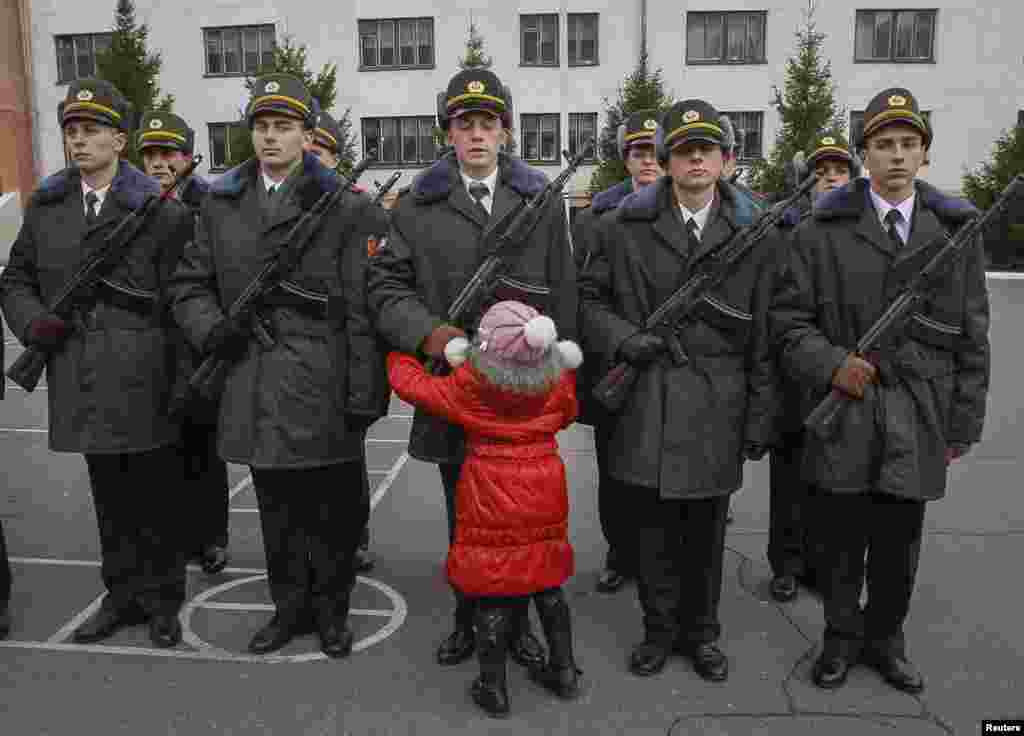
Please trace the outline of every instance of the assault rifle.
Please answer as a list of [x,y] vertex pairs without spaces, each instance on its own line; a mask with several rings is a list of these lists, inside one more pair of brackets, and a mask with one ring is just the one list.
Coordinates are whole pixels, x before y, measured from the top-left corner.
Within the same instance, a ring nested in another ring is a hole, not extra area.
[[398,180],[401,176],[401,171],[395,171],[382,186],[378,182],[374,182],[378,189],[377,193],[373,196],[373,202],[376,204],[380,204],[386,195]]
[[[945,231],[940,237],[941,246],[923,269],[915,274],[881,315],[862,336],[856,345],[855,354],[862,357],[882,344],[891,333],[900,328],[916,306],[927,297],[932,280],[945,269],[950,267],[963,256],[990,222],[1004,212],[1012,198],[1024,192],[1024,174],[1018,174],[1003,191],[995,202],[984,214],[973,218],[961,227],[953,238]],[[807,417],[804,423],[807,429],[824,439],[831,437],[838,419],[851,397],[837,388],[833,388],[830,392]]]
[[[574,157],[564,150],[563,155],[568,161],[568,165],[536,195],[528,200],[522,200],[499,221],[490,223],[481,236],[481,250],[486,254],[483,260],[449,307],[446,317],[447,323],[466,329],[470,327],[469,320],[478,313],[484,300],[495,292],[511,251],[529,238],[553,198],[558,197],[570,179],[589,154],[594,144],[593,140],[588,140]],[[427,369],[436,375],[443,367],[442,362],[431,359],[427,363]],[[529,285],[506,279],[511,290],[521,292],[529,289]]]
[[[733,273],[734,269],[775,226],[788,208],[813,188],[817,176],[811,173],[788,198],[765,213],[754,223],[743,228],[706,258],[707,262],[655,310],[645,322],[644,330],[661,335],[675,364],[681,366],[687,363],[688,359],[677,334],[682,324],[694,311],[703,298],[722,283]],[[609,412],[620,412],[639,375],[639,370],[628,362],[620,361],[594,386],[593,395]]]
[[[91,306],[97,299],[95,288],[98,282],[111,272],[117,264],[127,253],[132,242],[142,231],[148,220],[158,209],[192,174],[203,159],[203,155],[196,155],[182,171],[177,173],[171,186],[159,196],[151,195],[136,209],[124,217],[111,232],[104,237],[102,245],[86,257],[69,280],[65,283],[48,308],[49,312],[64,320],[70,320],[74,312]],[[51,352],[34,345],[27,345],[24,351],[12,364],[6,372],[7,377],[27,392],[32,392],[37,385]]]
[[[275,257],[267,263],[229,307],[226,318],[238,324],[247,325],[265,350],[272,349],[277,343],[259,312],[264,297],[290,275],[300,262],[326,216],[374,160],[375,150],[369,155],[357,164],[348,177],[339,176],[339,185],[335,191],[323,193],[310,209],[306,210],[277,246]],[[189,388],[210,401],[217,399],[222,392],[231,361],[210,353],[189,379]]]

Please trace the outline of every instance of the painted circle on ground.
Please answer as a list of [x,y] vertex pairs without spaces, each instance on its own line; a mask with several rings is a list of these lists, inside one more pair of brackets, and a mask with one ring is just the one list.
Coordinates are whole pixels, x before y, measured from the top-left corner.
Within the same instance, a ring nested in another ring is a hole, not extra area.
[[[242,654],[221,648],[201,638],[191,626],[191,618],[196,609],[243,611],[272,611],[273,607],[260,603],[233,603],[217,604],[210,599],[250,583],[266,583],[267,577],[266,573],[242,577],[208,588],[185,602],[179,614],[182,627],[182,637],[184,642],[200,651],[235,661],[274,663],[301,663],[328,659],[321,651],[292,655],[262,655]],[[388,619],[387,623],[374,633],[353,643],[353,652],[361,651],[388,638],[403,625],[408,613],[407,605],[403,597],[394,589],[380,581],[357,575],[357,583],[365,584],[383,593],[393,604],[389,611],[367,611],[363,609],[351,609],[349,616],[370,616]]]

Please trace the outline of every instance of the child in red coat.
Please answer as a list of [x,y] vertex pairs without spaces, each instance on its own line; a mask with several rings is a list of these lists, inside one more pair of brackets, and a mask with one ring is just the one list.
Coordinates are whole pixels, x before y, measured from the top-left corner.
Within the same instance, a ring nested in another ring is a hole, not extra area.
[[391,385],[401,398],[465,428],[466,456],[457,485],[455,538],[448,555],[447,571],[450,582],[466,595],[477,598],[475,629],[480,672],[471,689],[473,700],[491,715],[502,716],[509,712],[505,666],[510,622],[534,599],[550,652],[547,663],[530,671],[534,679],[563,698],[575,698],[580,692],[578,669],[573,656],[570,613],[561,585],[574,571],[573,551],[568,540],[568,496],[565,470],[554,435],[576,418],[575,371],[583,359],[576,343],[558,341],[554,321],[521,302],[502,301],[486,312],[472,341],[455,337],[444,351],[454,370],[444,377],[431,376],[414,357],[393,352],[387,357]]

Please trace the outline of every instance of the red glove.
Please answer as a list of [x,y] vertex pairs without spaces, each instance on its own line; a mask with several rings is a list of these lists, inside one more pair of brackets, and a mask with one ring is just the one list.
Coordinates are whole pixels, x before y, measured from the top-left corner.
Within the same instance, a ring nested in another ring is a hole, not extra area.
[[26,342],[30,345],[49,350],[57,349],[71,333],[73,327],[62,319],[52,314],[47,314],[37,318],[31,322],[27,331]]

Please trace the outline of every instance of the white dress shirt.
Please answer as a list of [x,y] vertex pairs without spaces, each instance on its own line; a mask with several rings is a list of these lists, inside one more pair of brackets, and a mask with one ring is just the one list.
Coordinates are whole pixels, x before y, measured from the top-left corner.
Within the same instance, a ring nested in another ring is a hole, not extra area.
[[[493,205],[493,199],[496,187],[498,172],[497,167],[491,174],[483,179],[476,179],[467,175],[464,171],[459,171],[468,193],[470,185],[476,182],[487,184],[489,194],[479,200],[490,215]],[[469,198],[473,199],[472,193]]]
[[888,224],[885,219],[890,210],[897,209],[903,218],[896,225],[896,229],[904,245],[908,242],[916,194],[915,192],[898,204],[894,205],[884,199],[873,190],[869,188],[870,195],[883,230],[888,233]]
[[109,184],[99,189],[94,189],[85,182],[84,177],[81,181],[83,201],[83,211],[87,213],[88,206],[85,201],[85,198],[89,192],[94,192],[98,198],[94,209],[94,214],[98,216],[102,208],[103,203],[111,185]]
[[707,222],[714,199],[713,196],[704,207],[696,212],[691,212],[685,205],[679,204],[685,226],[692,218],[696,226],[696,237],[700,240],[704,228]]

